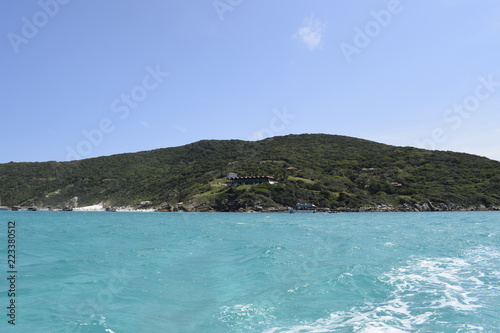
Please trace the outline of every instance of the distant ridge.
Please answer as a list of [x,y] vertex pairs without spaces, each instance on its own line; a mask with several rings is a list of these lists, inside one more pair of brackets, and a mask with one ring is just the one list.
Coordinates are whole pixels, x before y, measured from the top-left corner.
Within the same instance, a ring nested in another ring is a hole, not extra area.
[[[181,207],[189,211],[280,211],[298,202],[314,204],[326,211],[403,211],[500,209],[500,162],[469,154],[426,150],[409,147],[398,147],[346,136],[319,134],[303,134],[274,137],[258,141],[226,140],[204,140],[178,147],[167,148],[66,162],[16,163],[0,164],[0,194],[3,205],[14,205],[43,207],[88,206],[102,203],[106,207],[123,206],[172,210]],[[227,186],[225,177],[230,171],[242,176],[268,175],[274,177],[278,184],[263,183],[258,185]]]

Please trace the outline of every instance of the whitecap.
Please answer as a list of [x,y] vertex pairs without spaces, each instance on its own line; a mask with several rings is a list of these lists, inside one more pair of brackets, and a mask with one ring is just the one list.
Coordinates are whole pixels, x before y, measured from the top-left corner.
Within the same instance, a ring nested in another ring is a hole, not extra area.
[[273,315],[274,307],[263,306],[259,306],[252,304],[238,304],[230,306],[222,306],[218,315],[218,320],[226,325],[231,327],[236,326],[244,326],[248,329],[252,329],[254,325],[270,324],[277,318]]

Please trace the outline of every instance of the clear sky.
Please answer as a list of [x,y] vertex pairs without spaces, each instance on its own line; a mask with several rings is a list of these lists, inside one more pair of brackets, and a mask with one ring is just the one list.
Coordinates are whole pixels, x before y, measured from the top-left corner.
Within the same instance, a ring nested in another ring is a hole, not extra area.
[[24,0],[4,2],[0,15],[1,99],[0,162],[68,160],[177,146],[204,139],[233,139],[254,140],[276,135],[307,133],[341,134],[394,145],[466,152],[500,160],[500,2],[496,0],[374,0],[370,1],[294,0],[271,1],[265,0],[105,0]]

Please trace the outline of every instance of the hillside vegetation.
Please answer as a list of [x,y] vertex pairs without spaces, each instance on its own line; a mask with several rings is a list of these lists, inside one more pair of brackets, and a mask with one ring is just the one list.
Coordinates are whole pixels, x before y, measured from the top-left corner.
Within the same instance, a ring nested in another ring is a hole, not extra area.
[[[314,204],[327,210],[338,211],[381,210],[430,210],[497,209],[500,205],[500,162],[477,156],[455,152],[431,151],[408,147],[397,147],[349,137],[318,134],[281,136],[253,142],[234,140],[206,140],[179,147],[66,162],[20,163],[0,164],[0,194],[3,205],[17,205],[47,207],[61,207],[69,205],[87,206],[103,202],[105,206],[143,206],[171,209],[182,202],[185,209],[203,211],[279,210],[298,202]],[[228,172],[237,172],[239,176],[266,175],[274,176],[278,183],[232,187],[225,184],[225,177]]]

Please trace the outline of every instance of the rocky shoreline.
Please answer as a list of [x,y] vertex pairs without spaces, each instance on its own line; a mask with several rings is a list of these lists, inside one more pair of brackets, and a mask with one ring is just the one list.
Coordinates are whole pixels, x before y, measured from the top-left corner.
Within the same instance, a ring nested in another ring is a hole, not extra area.
[[[500,206],[494,206],[490,207],[480,206],[464,207],[454,204],[443,204],[443,203],[435,205],[428,203],[421,204],[409,205],[407,204],[395,207],[390,205],[367,206],[356,208],[342,208],[338,209],[322,208],[317,208],[316,212],[331,213],[354,212],[436,212],[445,211],[449,212],[466,211],[500,211]],[[231,211],[219,211],[209,207],[195,207],[182,209],[185,212],[229,212],[250,213],[254,212],[271,213],[281,213],[288,212],[287,207],[266,207],[257,206],[253,207],[244,207]],[[174,212],[178,210],[161,210],[169,212],[170,211]]]
[[[425,203],[409,204],[405,204],[397,206],[382,204],[374,206],[366,206],[355,208],[344,207],[335,209],[318,207],[315,211],[325,213],[360,212],[438,212],[477,211],[500,211],[500,206],[495,206],[487,207],[483,205],[467,207],[463,207],[456,204],[446,204],[444,203],[434,204],[429,201]],[[72,211],[77,211],[96,212],[100,211],[125,212],[229,212],[250,213],[254,212],[271,213],[283,213],[288,212],[287,207],[266,207],[258,205],[251,207],[242,207],[236,210],[228,211],[219,211],[208,205],[192,206],[188,205],[184,206],[164,207],[160,206],[158,207],[153,206],[147,208],[143,207],[139,208],[131,206],[115,207],[111,210],[102,206],[101,204],[83,207],[75,207]],[[52,209],[48,207],[35,208],[31,207],[21,207],[15,210],[34,211],[58,211],[62,209]]]
[[406,204],[396,207],[388,205],[380,205],[374,206],[362,207],[355,209],[348,209],[345,211],[356,212],[430,212],[449,211],[447,212],[456,211],[500,211],[500,206],[486,207],[482,205],[478,206],[465,207],[455,204],[446,204],[442,203],[434,205],[430,203],[408,205],[410,204]]
[[[330,208],[323,208],[319,207],[315,210],[318,212],[332,213],[349,212],[427,212],[450,211],[500,211],[500,206],[494,206],[487,207],[483,205],[466,207],[463,207],[457,204],[452,203],[448,204],[442,203],[434,204],[429,201],[428,202],[412,204],[404,204],[396,206],[383,204],[372,206],[364,206],[355,208],[343,207],[334,209]],[[235,210],[231,210],[231,212],[261,212],[265,213],[284,212],[288,211],[287,207],[279,206],[266,206],[257,205],[249,207],[241,207]],[[217,212],[219,211],[208,205],[192,206],[187,205],[182,207],[182,210],[188,212]],[[176,211],[177,207],[171,210]]]

